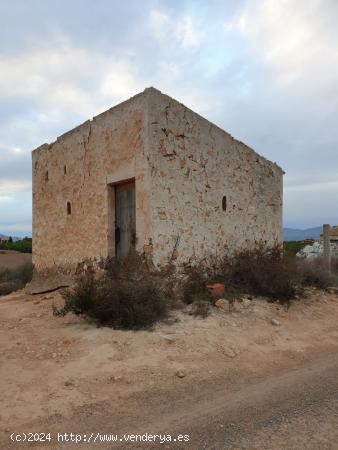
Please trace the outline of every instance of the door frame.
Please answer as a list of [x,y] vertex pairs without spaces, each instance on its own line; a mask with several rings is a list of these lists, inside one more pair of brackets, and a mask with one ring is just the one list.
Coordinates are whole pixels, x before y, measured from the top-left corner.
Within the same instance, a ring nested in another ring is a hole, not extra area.
[[108,210],[108,231],[107,235],[108,239],[107,246],[107,250],[108,257],[117,257],[116,252],[116,237],[115,233],[116,223],[116,209],[115,204],[116,186],[117,186],[134,182],[135,190],[135,232],[137,228],[136,203],[136,182],[135,177],[131,177],[112,182],[107,184]]

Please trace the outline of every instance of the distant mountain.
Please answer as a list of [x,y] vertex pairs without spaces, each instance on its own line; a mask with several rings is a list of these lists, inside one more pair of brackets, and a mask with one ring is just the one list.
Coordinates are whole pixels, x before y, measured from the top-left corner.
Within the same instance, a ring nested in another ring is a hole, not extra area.
[[299,241],[307,239],[319,239],[320,235],[322,232],[322,228],[320,225],[319,227],[315,227],[306,229],[299,229],[285,228],[283,229],[284,239],[286,241]]
[[[13,241],[15,242],[21,239],[21,238],[14,236],[12,236]],[[0,233],[0,239],[8,238],[10,236],[4,235]]]

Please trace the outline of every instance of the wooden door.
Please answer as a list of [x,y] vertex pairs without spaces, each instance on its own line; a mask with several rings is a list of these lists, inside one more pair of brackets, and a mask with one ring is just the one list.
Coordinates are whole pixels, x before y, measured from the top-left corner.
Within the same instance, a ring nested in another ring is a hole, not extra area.
[[117,258],[122,258],[128,255],[131,250],[135,248],[136,240],[136,221],[135,198],[135,181],[124,183],[115,186],[115,240],[116,254]]

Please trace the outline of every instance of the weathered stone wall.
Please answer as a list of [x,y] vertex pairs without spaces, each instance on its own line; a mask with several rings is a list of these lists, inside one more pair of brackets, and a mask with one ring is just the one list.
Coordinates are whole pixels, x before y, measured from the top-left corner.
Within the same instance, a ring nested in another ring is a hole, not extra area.
[[[282,172],[280,168],[181,104],[151,88],[111,109],[58,138],[53,144],[46,144],[33,151],[33,263],[38,271],[46,268],[73,267],[84,259],[113,256],[115,251],[115,235],[114,184],[135,178],[137,250],[144,252],[156,264],[166,264],[171,258],[181,263],[203,258],[211,254],[222,254],[226,247],[229,251],[252,246],[261,241],[267,245],[282,241]],[[71,215],[67,214],[67,201],[71,206]]]
[[[114,200],[113,189],[108,185],[135,177],[137,218],[137,240],[140,250],[148,240],[146,236],[149,226],[147,174],[147,168],[143,154],[146,140],[145,125],[146,97],[142,94],[111,109],[58,138],[52,145],[44,144],[32,153],[33,173],[33,262],[37,270],[62,266],[73,266],[84,259],[104,257],[115,252],[114,220]],[[67,215],[67,202],[71,203],[71,215]]]
[[164,264],[173,256],[180,263],[210,255],[222,254],[226,248],[231,252],[238,248],[253,247],[258,241],[270,246],[282,242],[282,170],[275,164],[260,156],[244,144],[234,139],[228,134],[176,101],[153,89],[149,99],[149,112],[148,123],[150,140],[149,151],[149,160],[152,183],[152,232],[154,260],[155,264]]

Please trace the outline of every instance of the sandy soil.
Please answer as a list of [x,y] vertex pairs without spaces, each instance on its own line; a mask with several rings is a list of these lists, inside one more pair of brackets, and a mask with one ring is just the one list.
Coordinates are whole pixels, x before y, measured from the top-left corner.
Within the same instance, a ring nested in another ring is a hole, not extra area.
[[[232,313],[214,308],[212,315],[205,319],[195,318],[181,311],[175,313],[170,324],[160,324],[152,331],[129,332],[97,327],[81,318],[70,315],[60,319],[52,315],[52,304],[62,304],[60,292],[30,296],[21,291],[0,298],[0,384],[1,412],[0,449],[26,448],[26,444],[10,442],[11,432],[51,432],[53,439],[51,443],[27,444],[27,448],[140,448],[136,445],[118,444],[58,444],[55,437],[58,432],[79,432],[87,434],[101,432],[130,433],[167,431],[171,432],[193,430],[197,412],[192,409],[192,404],[200,404],[199,411],[209,411],[209,417],[221,398],[224,406],[236,393],[242,400],[251,396],[245,390],[251,385],[259,383],[264,387],[268,381],[304,368],[311,364],[318,365],[322,358],[338,360],[338,295],[312,290],[303,298],[295,302],[289,310],[258,298],[237,303]],[[190,444],[176,444],[175,448],[218,448],[198,445],[190,439]],[[281,440],[280,445],[260,448],[286,448]],[[150,448],[172,448],[163,444]]]
[[12,269],[17,267],[23,264],[24,263],[33,261],[32,260],[32,255],[30,254],[17,252],[15,251],[4,250],[0,250],[0,269],[4,268],[8,268]]

